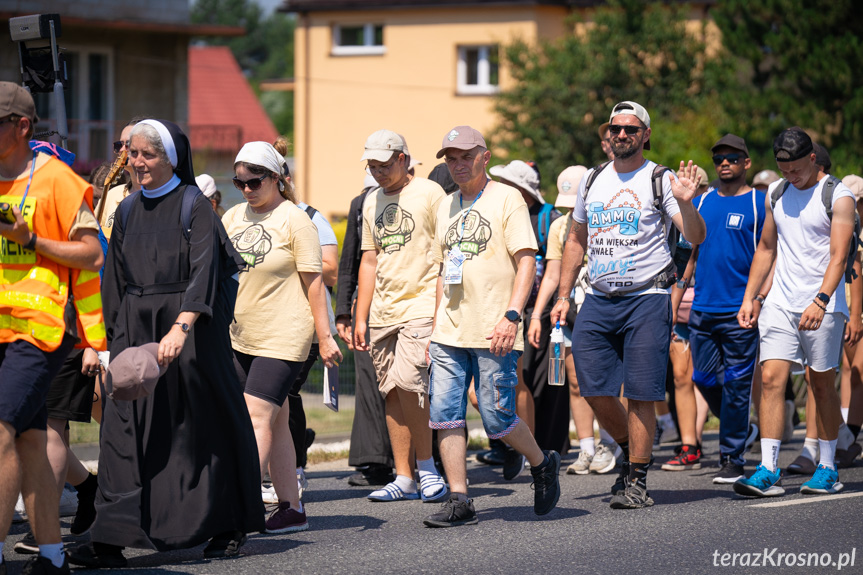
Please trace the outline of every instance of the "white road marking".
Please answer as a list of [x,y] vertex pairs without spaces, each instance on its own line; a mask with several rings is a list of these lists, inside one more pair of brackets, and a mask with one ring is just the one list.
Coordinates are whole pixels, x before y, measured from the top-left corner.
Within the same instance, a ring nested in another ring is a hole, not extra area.
[[773,508],[812,503],[816,503],[832,501],[863,496],[863,492],[851,493],[830,495],[826,495],[815,497],[808,497],[804,499],[799,499],[787,501],[777,501],[766,503],[761,503],[747,506],[751,508]]

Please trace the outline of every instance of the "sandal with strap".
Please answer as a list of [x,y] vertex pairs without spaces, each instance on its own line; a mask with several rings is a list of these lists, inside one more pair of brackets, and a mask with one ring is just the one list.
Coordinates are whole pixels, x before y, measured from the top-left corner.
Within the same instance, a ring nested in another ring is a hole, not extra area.
[[[432,475],[431,474],[420,478],[420,488],[419,490],[422,501],[426,503],[431,503],[438,502],[444,499],[448,494],[447,486],[441,475],[436,474]],[[427,496],[429,492],[433,494]]]
[[415,500],[420,498],[419,493],[405,493],[395,482],[391,482],[382,488],[371,493],[368,497],[369,501],[380,502],[387,502],[405,500]]

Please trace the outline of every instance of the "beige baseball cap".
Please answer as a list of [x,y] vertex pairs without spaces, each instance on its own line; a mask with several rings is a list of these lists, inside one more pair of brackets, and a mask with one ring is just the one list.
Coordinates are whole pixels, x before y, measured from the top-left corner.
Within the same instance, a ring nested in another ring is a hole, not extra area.
[[486,143],[481,133],[477,130],[469,126],[457,126],[449,131],[442,141],[442,146],[435,156],[439,159],[444,156],[447,149],[452,148],[463,150],[469,150],[479,146],[487,149]]
[[855,200],[859,202],[863,197],[863,178],[857,175],[851,174],[846,176],[842,179],[842,183],[846,185],[851,190],[855,197]]
[[365,151],[360,161],[373,160],[385,162],[392,158],[394,153],[402,153],[409,155],[406,143],[402,136],[390,130],[383,129],[375,132],[368,137],[365,144]]
[[525,162],[520,160],[513,160],[510,164],[493,166],[488,170],[491,175],[508,181],[527,193],[543,205],[545,202],[540,190],[540,180],[536,171],[529,165]]
[[34,101],[31,94],[20,85],[10,82],[2,81],[0,84],[0,117],[14,115],[30,119],[34,124],[39,122],[39,118],[36,113]]
[[560,173],[557,180],[558,195],[554,205],[557,207],[569,208],[571,209],[575,207],[580,182],[587,171],[587,167],[580,165],[569,166]]

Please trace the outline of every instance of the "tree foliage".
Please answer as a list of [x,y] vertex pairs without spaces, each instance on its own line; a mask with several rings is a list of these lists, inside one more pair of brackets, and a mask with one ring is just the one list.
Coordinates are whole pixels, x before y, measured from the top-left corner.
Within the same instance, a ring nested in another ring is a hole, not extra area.
[[[191,10],[192,23],[242,26],[247,33],[240,37],[207,37],[194,40],[210,45],[228,46],[231,50],[256,92],[260,95],[260,81],[292,77],[294,73],[294,48],[293,37],[296,20],[291,16],[277,12],[265,17],[261,7],[249,0],[196,0]],[[270,92],[262,95],[261,102],[279,132],[290,137],[293,132],[293,92]]]
[[863,51],[863,10],[858,0],[722,0],[712,9],[711,14],[722,31],[725,54],[737,65],[739,72],[738,86],[723,95],[722,104],[743,135],[759,147],[771,150],[773,137],[782,129],[794,125],[803,127],[830,150],[836,173],[859,170],[863,151]]
[[504,48],[504,58],[513,77],[513,86],[499,94],[495,105],[501,121],[493,139],[495,145],[504,148],[510,156],[537,160],[543,173],[544,188],[553,193],[556,175],[568,165],[579,164],[591,166],[605,159],[599,145],[597,127],[606,121],[614,104],[623,100],[635,100],[648,109],[652,122],[652,159],[675,167],[680,159],[693,157],[704,162],[708,156],[708,149],[720,134],[717,127],[724,123],[721,110],[717,105],[719,94],[729,77],[730,67],[707,57],[703,33],[685,29],[686,13],[684,7],[633,0],[611,0],[606,7],[597,8],[583,33],[576,33],[577,16],[568,21],[569,31],[564,37],[532,46],[519,40]]

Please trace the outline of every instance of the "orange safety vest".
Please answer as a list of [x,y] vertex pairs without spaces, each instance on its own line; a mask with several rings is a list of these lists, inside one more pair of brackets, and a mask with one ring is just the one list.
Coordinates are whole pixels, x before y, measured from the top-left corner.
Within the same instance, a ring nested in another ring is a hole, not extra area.
[[[77,314],[78,337],[82,340],[78,347],[90,346],[97,350],[106,350],[106,334],[102,313],[99,272],[68,268],[3,237],[0,241],[0,343],[24,340],[49,353],[59,347],[66,329],[64,313],[71,287]],[[67,242],[70,231],[84,200],[92,207],[92,188],[63,163],[52,156],[45,162],[43,157],[37,157],[37,164],[23,208],[24,219],[37,236]],[[18,178],[10,181],[0,181],[0,201],[19,206],[30,178],[29,169]]]

